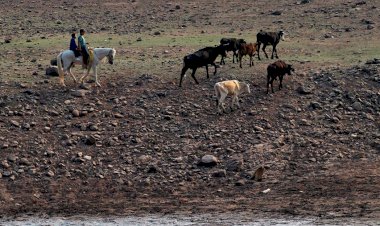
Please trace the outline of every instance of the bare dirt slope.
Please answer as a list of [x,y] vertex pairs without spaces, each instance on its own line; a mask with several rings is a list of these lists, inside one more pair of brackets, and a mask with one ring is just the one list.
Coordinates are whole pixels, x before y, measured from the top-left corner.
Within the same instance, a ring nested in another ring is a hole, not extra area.
[[[5,1],[0,10],[0,25],[4,42],[0,44],[6,50],[1,53],[0,112],[0,215],[4,217],[25,214],[69,215],[92,214],[170,213],[179,211],[193,214],[214,211],[220,212],[239,211],[331,217],[380,217],[380,114],[380,62],[371,59],[378,53],[379,6],[372,1],[312,1],[308,3],[281,1],[271,6],[265,1],[245,2],[218,1],[205,3],[201,1],[85,1],[81,4],[74,2],[36,1]],[[181,89],[177,87],[182,57],[201,46],[185,38],[196,36],[203,43],[212,36],[217,38],[208,45],[216,45],[221,37],[240,36],[255,42],[254,34],[260,29],[285,30],[289,35],[288,42],[281,42],[278,49],[280,57],[296,67],[296,74],[285,78],[283,90],[279,91],[275,80],[275,93],[266,95],[265,67],[274,60],[255,61],[254,67],[249,68],[247,58],[243,70],[228,59],[227,65],[219,68],[217,75],[206,79],[204,69],[198,69],[197,76],[202,83],[196,86],[188,75]],[[68,78],[68,88],[59,87],[57,78],[49,78],[42,75],[45,66],[59,51],[53,48],[64,48],[62,37],[69,37],[69,32],[84,24],[89,33],[88,40],[101,47],[103,39],[109,38],[107,44],[117,49],[119,62],[112,67],[104,65],[99,70],[102,87],[82,90]],[[241,97],[241,109],[217,116],[213,91],[214,83],[231,77],[252,83],[252,93]],[[214,167],[199,166],[200,159],[209,153],[219,160]],[[254,171],[261,166],[265,168],[263,182],[254,181]],[[160,44],[160,40],[171,40],[171,45]],[[135,37],[141,37],[142,41],[136,41]]]

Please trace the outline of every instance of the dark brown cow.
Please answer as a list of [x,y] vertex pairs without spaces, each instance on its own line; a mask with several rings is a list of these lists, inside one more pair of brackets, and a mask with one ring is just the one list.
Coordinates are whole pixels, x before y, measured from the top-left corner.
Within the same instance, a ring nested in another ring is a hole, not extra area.
[[271,45],[273,46],[271,58],[272,60],[274,57],[274,53],[276,54],[276,58],[278,58],[276,47],[280,41],[280,40],[284,40],[284,33],[283,31],[275,32],[266,32],[261,30],[259,31],[261,32],[257,33],[257,37],[258,49],[257,47],[258,55],[258,59],[261,60],[260,58],[260,54],[259,53],[261,44],[263,44],[263,48],[262,49],[267,59],[268,57],[268,56],[265,50],[265,49],[267,45]]
[[273,92],[274,94],[273,85],[273,81],[276,80],[277,77],[279,77],[280,82],[279,86],[279,90],[281,90],[283,77],[286,74],[291,75],[292,70],[294,73],[294,68],[292,68],[292,65],[288,64],[281,60],[280,60],[268,65],[267,70],[267,95],[269,92],[269,85],[271,85],[272,94]]

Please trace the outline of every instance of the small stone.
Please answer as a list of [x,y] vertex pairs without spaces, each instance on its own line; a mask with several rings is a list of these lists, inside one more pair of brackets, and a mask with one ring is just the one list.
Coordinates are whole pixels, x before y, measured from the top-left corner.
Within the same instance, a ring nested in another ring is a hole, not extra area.
[[96,138],[94,136],[90,135],[91,136],[86,137],[85,144],[88,145],[92,145],[96,144]]
[[14,155],[9,155],[7,158],[8,161],[11,162],[15,162],[17,159],[18,158]]
[[47,176],[52,177],[55,175],[53,171],[49,170],[46,174]]
[[306,94],[311,94],[313,91],[314,90],[310,87],[302,85],[303,86],[298,87],[296,90],[299,94],[308,95]]
[[212,176],[215,177],[226,177],[227,173],[226,174],[226,170],[222,169],[218,170],[217,170],[213,172],[212,171]]
[[211,155],[206,155],[202,157],[200,163],[199,161],[199,165],[203,166],[210,167],[217,165],[218,161],[218,160],[215,156]]
[[85,155],[83,158],[89,161],[92,160],[92,157],[88,155]]
[[20,127],[20,123],[14,120],[10,120],[11,125],[16,127]]
[[3,171],[2,176],[6,177],[10,177],[12,174],[12,172],[10,171]]
[[114,113],[114,117],[117,118],[124,118],[124,116],[122,114],[118,113]]
[[80,115],[80,114],[79,110],[75,109],[72,111],[72,115],[75,117],[79,117]]
[[235,159],[231,159],[227,161],[226,166],[227,171],[234,171],[236,172],[242,170],[243,164],[243,159],[239,158],[233,158]]
[[280,11],[276,11],[272,12],[272,15],[274,15],[278,16],[282,14],[282,12]]
[[72,96],[77,97],[84,97],[88,91],[84,90],[74,90],[76,91],[72,91],[71,94]]
[[357,101],[358,102],[356,102],[351,106],[357,111],[361,111],[363,108],[361,103]]
[[140,37],[138,37],[136,41],[138,42],[142,41],[142,38]]
[[235,182],[235,186],[244,186],[246,182],[244,181],[246,180],[241,179]]
[[264,166],[263,168],[262,166],[258,168],[255,172],[253,178],[255,181],[262,181],[263,176],[264,172]]
[[46,133],[51,131],[51,128],[47,126],[45,127],[44,127],[43,131]]

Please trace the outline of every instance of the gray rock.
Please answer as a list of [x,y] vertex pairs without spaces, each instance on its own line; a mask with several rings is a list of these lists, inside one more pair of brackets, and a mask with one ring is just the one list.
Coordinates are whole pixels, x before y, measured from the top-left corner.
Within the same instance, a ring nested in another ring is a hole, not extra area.
[[244,179],[241,179],[235,182],[235,186],[244,186],[246,183]]
[[15,155],[9,155],[7,158],[8,161],[11,162],[16,162],[17,158]]
[[202,157],[198,165],[202,166],[211,167],[217,165],[218,161],[218,160],[215,156],[211,155],[206,155]]
[[84,97],[88,91],[84,90],[74,90],[76,91],[72,91],[71,94],[72,96],[77,97]]
[[45,75],[52,76],[57,77],[55,76],[59,76],[58,70],[57,66],[51,66],[47,67],[45,71]]
[[358,102],[356,102],[352,105],[353,106],[351,107],[357,111],[361,111],[363,108],[361,103],[357,101]]
[[295,90],[300,94],[307,95],[307,94],[311,94],[313,92],[313,88],[309,86],[302,85]]
[[71,112],[74,117],[79,117],[80,115],[80,114],[79,110],[75,109]]
[[229,171],[236,171],[234,172],[242,170],[244,161],[243,160],[242,158],[235,158],[228,160],[226,163],[226,170]]
[[212,176],[215,177],[226,177],[227,174],[226,171],[227,170],[221,169],[217,170],[216,169],[213,173],[212,171]]
[[96,142],[96,138],[94,136],[90,135],[91,136],[87,136],[85,140],[85,144],[88,145],[94,145]]
[[16,127],[20,127],[20,123],[14,120],[10,120],[11,125]]

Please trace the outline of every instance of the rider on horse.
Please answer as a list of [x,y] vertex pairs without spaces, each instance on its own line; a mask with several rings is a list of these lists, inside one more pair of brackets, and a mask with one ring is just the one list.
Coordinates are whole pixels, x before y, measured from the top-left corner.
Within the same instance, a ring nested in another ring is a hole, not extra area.
[[74,53],[76,58],[77,57],[81,55],[79,49],[78,51],[78,47],[76,43],[76,35],[75,33],[71,33],[73,34],[70,36],[72,36],[70,44],[70,51],[71,49]]
[[84,67],[87,67],[89,56],[87,45],[86,40],[85,42],[84,34],[86,33],[84,29],[80,29],[80,36],[78,38],[79,50],[82,54]]

